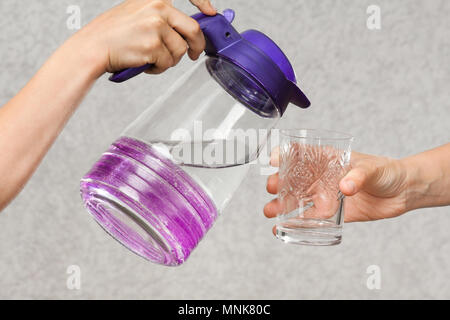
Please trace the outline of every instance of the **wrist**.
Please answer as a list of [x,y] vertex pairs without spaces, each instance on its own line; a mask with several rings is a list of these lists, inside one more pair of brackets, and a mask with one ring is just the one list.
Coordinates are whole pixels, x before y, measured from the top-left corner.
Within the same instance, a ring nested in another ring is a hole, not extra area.
[[405,190],[405,212],[411,211],[419,208],[420,206],[418,203],[418,195],[424,191],[419,190],[424,188],[420,182],[420,175],[419,168],[415,166],[413,157],[408,157],[403,159],[399,160],[406,173]]
[[86,75],[90,81],[95,81],[106,72],[107,64],[107,55],[108,57],[107,49],[102,48],[98,41],[83,29],[82,29],[66,41],[60,49],[68,62],[66,63],[71,63],[78,73],[80,71]]
[[439,186],[439,182],[442,178],[441,168],[438,162],[433,161],[432,153],[422,153],[402,160],[406,169],[407,175],[406,205],[407,211],[410,211],[422,208],[431,207],[440,205],[441,199],[441,192]]

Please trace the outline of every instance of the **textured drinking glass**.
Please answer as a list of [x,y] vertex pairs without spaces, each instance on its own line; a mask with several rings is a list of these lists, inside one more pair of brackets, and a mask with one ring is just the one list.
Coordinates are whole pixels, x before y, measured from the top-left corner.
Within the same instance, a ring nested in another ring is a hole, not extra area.
[[280,163],[278,197],[283,211],[277,216],[276,235],[283,242],[308,245],[335,245],[340,243],[342,238],[342,230],[344,219],[344,197],[339,190],[339,182],[349,170],[351,151],[352,136],[347,134],[323,130],[300,129],[296,130],[280,130]]

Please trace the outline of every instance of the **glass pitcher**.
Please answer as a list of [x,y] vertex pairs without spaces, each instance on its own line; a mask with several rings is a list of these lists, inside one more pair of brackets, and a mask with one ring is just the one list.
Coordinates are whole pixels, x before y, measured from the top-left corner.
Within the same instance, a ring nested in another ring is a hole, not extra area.
[[[245,177],[251,162],[256,160],[268,137],[271,129],[275,126],[290,102],[303,108],[309,107],[310,102],[297,86],[295,74],[289,61],[282,51],[270,38],[255,30],[238,33],[233,27],[234,11],[228,9],[222,15],[208,16],[199,13],[192,17],[198,21],[207,41],[206,56],[200,60],[161,97],[131,124],[103,155],[81,181],[81,194],[86,208],[100,225],[119,242],[137,254],[153,262],[170,266],[178,265],[184,262],[223,210]],[[148,65],[139,68],[127,69],[112,75],[111,81],[122,82],[135,76],[147,69]]]

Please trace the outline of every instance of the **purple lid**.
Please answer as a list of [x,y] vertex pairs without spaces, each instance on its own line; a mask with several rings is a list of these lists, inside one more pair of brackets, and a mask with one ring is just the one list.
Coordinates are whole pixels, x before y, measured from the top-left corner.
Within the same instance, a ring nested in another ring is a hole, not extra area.
[[[193,16],[199,23],[207,40],[206,54],[212,56],[218,56],[226,59],[241,68],[251,76],[255,83],[251,88],[264,88],[270,96],[279,110],[282,115],[290,102],[300,107],[305,108],[310,107],[310,102],[297,85],[295,73],[287,57],[277,45],[268,37],[259,31],[253,30],[249,30],[240,34],[231,26],[235,16],[233,9],[226,9],[223,15],[209,16],[200,13]],[[252,109],[258,109],[262,108],[264,104],[252,104]],[[249,85],[247,77],[245,85]]]
[[[267,36],[257,30],[249,30],[242,33],[237,32],[232,25],[235,15],[233,10],[227,8],[222,15],[208,16],[201,13],[191,16],[199,23],[207,42],[205,51],[208,56],[223,58],[239,68],[234,69],[230,68],[226,69],[229,75],[225,77],[225,69],[218,65],[208,66],[209,70],[217,81],[222,82],[221,85],[236,98],[264,117],[263,109],[267,107],[267,99],[261,99],[268,94],[282,115],[290,102],[302,108],[310,107],[310,102],[298,86],[296,76],[291,64],[281,49]],[[145,67],[124,70],[113,75],[110,80],[116,82],[122,82],[144,71]],[[228,78],[235,78],[234,84],[242,79],[244,85],[235,85],[230,89]],[[248,97],[249,92],[256,97]],[[214,74],[214,71],[221,75]]]

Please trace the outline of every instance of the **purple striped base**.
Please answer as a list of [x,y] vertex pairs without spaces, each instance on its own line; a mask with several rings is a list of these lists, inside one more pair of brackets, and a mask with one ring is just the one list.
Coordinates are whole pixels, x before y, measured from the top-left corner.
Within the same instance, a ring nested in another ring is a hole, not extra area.
[[198,184],[183,170],[151,146],[140,141],[123,136],[113,144],[81,181],[81,193],[85,206],[99,224],[111,235],[125,246],[137,254],[153,262],[170,266],[182,264],[213,224],[217,216],[217,211],[212,200]]

